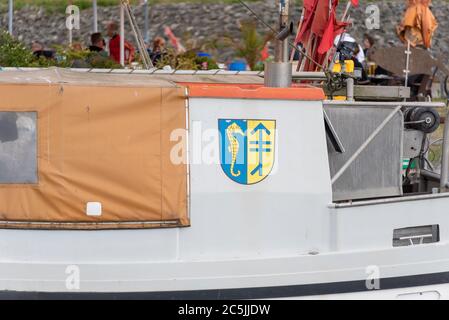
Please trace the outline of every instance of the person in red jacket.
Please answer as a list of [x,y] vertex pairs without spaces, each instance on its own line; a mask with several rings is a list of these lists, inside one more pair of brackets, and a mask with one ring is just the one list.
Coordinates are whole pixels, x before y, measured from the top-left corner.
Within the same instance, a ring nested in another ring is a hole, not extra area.
[[[110,57],[118,63],[120,63],[120,36],[118,33],[118,25],[115,21],[111,21],[107,26],[107,33],[110,38],[109,45],[109,49]],[[132,44],[131,44],[125,40],[125,63],[127,62],[129,64],[134,60],[135,54],[135,49]]]

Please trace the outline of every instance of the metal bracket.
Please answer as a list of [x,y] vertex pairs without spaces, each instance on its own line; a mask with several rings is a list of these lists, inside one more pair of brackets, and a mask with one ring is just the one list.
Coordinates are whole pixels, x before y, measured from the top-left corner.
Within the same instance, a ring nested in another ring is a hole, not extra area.
[[330,119],[327,114],[325,110],[323,109],[325,124],[325,128],[327,136],[329,139],[336,152],[340,153],[344,153],[346,152],[344,147],[335,129],[332,124]]

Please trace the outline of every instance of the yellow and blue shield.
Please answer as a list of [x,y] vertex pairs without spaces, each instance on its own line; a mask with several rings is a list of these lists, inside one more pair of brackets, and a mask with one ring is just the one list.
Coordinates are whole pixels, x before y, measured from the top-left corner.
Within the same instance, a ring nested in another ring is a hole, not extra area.
[[218,124],[220,135],[220,156],[221,166],[226,175],[232,180],[240,184],[247,185],[255,184],[262,181],[269,175],[273,168],[275,156],[275,150],[276,120],[252,120],[230,119],[220,119]]

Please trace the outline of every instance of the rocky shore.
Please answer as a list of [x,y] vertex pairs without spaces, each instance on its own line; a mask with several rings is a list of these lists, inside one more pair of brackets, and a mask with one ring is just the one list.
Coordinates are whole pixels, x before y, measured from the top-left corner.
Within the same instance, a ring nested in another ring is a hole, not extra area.
[[[164,27],[169,25],[178,37],[194,39],[198,43],[204,43],[225,35],[229,35],[235,38],[239,38],[239,21],[252,17],[246,9],[239,4],[194,4],[182,3],[169,5],[157,5],[151,6],[150,21],[150,37],[157,35],[163,35]],[[371,1],[353,10],[351,16],[354,20],[354,26],[350,33],[356,38],[360,40],[367,31],[376,38],[380,45],[391,45],[399,42],[395,31],[404,11],[406,1]],[[33,40],[38,40],[49,46],[56,44],[66,43],[68,38],[65,22],[65,15],[61,13],[51,13],[36,7],[25,7],[15,12],[15,24],[14,35],[29,45]],[[442,55],[448,60],[449,46],[449,2],[440,0],[433,0],[433,11],[439,22],[439,27],[435,36],[433,49],[437,54]],[[276,21],[276,11],[272,0],[266,1],[250,2],[251,7],[268,23],[274,25]],[[92,28],[92,10],[88,9],[81,12],[81,29],[74,32],[74,38],[87,45]],[[368,31],[365,25],[365,19],[369,16],[365,12],[367,5],[378,4],[380,11],[380,29]],[[113,19],[117,20],[119,16],[119,11],[117,7],[99,8],[100,29],[102,29],[105,21]],[[143,7],[135,7],[135,13],[139,24],[143,27]],[[225,50],[217,57],[222,61],[232,58],[232,50]],[[4,28],[8,25],[6,12],[0,12],[0,27]],[[300,14],[300,8],[296,7],[294,11],[294,16],[297,21]],[[259,24],[260,32],[267,32],[263,25]],[[129,34],[128,39],[133,39],[133,35]]]

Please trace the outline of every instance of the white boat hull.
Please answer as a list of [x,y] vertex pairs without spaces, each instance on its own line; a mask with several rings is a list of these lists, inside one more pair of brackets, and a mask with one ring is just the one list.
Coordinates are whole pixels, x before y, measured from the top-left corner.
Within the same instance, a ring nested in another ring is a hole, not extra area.
[[[341,206],[332,203],[332,190],[322,102],[272,99],[240,99],[190,98],[188,107],[189,165],[189,211],[190,227],[165,229],[95,231],[0,230],[0,298],[120,298],[169,299],[379,298],[447,297],[449,278],[449,216],[447,212],[449,193],[351,203]],[[276,122],[276,155],[273,170],[262,182],[252,185],[239,184],[227,177],[219,162],[218,119],[259,119]],[[440,232],[437,243],[403,247],[393,247],[393,233],[397,228],[438,225]]]

